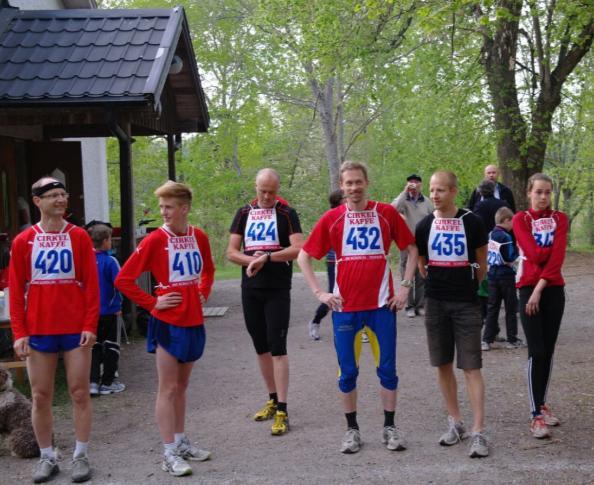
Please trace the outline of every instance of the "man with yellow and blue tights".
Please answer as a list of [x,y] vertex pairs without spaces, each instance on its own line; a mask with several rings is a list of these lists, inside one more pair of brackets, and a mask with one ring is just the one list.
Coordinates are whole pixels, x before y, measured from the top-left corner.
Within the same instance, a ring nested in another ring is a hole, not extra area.
[[[325,213],[316,225],[297,258],[305,278],[317,298],[332,309],[335,346],[340,369],[339,384],[348,429],[342,441],[341,453],[357,453],[363,443],[356,417],[358,364],[361,347],[360,334],[365,330],[369,337],[381,386],[381,398],[384,409],[384,426],[382,432],[382,441],[389,450],[397,451],[405,449],[406,445],[394,422],[398,378],[396,372],[396,320],[395,311],[404,308],[416,268],[418,253],[413,236],[402,218],[391,205],[369,200],[367,196],[368,179],[366,166],[362,163],[347,161],[342,164],[340,171],[340,186],[347,202]],[[321,259],[332,248],[336,253],[336,283],[333,293],[326,293],[322,291],[313,271],[311,258]],[[403,281],[397,294],[395,294],[389,265],[386,258],[393,240],[401,251],[408,251],[408,260]]]

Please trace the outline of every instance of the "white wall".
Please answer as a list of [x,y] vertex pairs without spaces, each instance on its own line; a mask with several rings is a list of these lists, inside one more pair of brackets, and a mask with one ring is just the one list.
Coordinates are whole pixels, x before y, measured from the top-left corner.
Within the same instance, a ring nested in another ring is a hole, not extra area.
[[63,9],[63,3],[59,0],[9,0],[10,5],[16,7],[20,8],[22,10],[48,10]]
[[94,219],[109,222],[108,183],[106,152],[106,140],[103,138],[85,138],[79,140],[81,143],[85,215],[86,223]]
[[10,5],[21,9],[22,10],[49,10],[75,8],[96,8],[97,6],[95,0],[20,0],[9,0]]

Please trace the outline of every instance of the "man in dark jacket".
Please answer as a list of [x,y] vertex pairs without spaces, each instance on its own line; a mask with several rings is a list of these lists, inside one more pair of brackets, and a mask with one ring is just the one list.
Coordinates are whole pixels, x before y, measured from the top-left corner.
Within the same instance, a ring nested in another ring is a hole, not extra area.
[[495,226],[495,214],[500,207],[509,207],[507,201],[495,198],[494,194],[495,190],[495,183],[489,180],[484,180],[479,184],[478,191],[481,197],[481,198],[472,211],[482,219],[486,229],[488,232],[492,231]]
[[[485,180],[491,180],[495,185],[494,194],[494,198],[506,201],[509,208],[515,213],[516,211],[514,196],[510,188],[501,183],[498,182],[499,171],[495,165],[489,165],[484,169]],[[482,198],[478,188],[476,188],[471,195],[467,205],[467,208],[474,212],[477,204],[482,200]]]

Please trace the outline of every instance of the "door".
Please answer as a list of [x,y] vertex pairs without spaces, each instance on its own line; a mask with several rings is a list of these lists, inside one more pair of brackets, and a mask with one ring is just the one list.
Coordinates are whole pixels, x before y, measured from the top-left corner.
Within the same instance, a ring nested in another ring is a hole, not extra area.
[[[69,202],[68,221],[78,225],[83,225],[85,221],[83,184],[82,175],[82,164],[81,145],[79,141],[29,142],[27,148],[27,157],[31,164],[31,184],[43,176],[51,176],[65,183],[67,191],[70,195]],[[39,212],[35,208],[34,222],[39,221]]]

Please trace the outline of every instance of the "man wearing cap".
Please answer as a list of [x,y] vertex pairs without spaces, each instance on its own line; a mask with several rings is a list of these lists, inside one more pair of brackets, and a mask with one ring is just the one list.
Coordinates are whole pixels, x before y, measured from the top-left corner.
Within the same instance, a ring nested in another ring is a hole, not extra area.
[[[407,182],[404,189],[392,203],[392,204],[405,220],[411,232],[414,234],[417,223],[433,211],[433,206],[430,200],[422,195],[422,177],[416,174],[412,174],[407,177]],[[418,267],[414,277],[414,282],[413,291],[409,292],[407,303],[405,309],[407,317],[412,318],[416,315],[424,315],[424,280],[421,276]],[[407,262],[408,251],[400,251],[400,270],[403,279]]]
[[[498,181],[499,173],[497,165],[487,165],[484,170],[484,180],[489,180],[495,184],[493,195],[495,199],[499,199],[505,201],[511,210],[515,213],[516,211],[514,196],[510,188]],[[478,203],[484,199],[480,192],[478,186],[472,193],[467,205],[467,208],[474,212]]]

